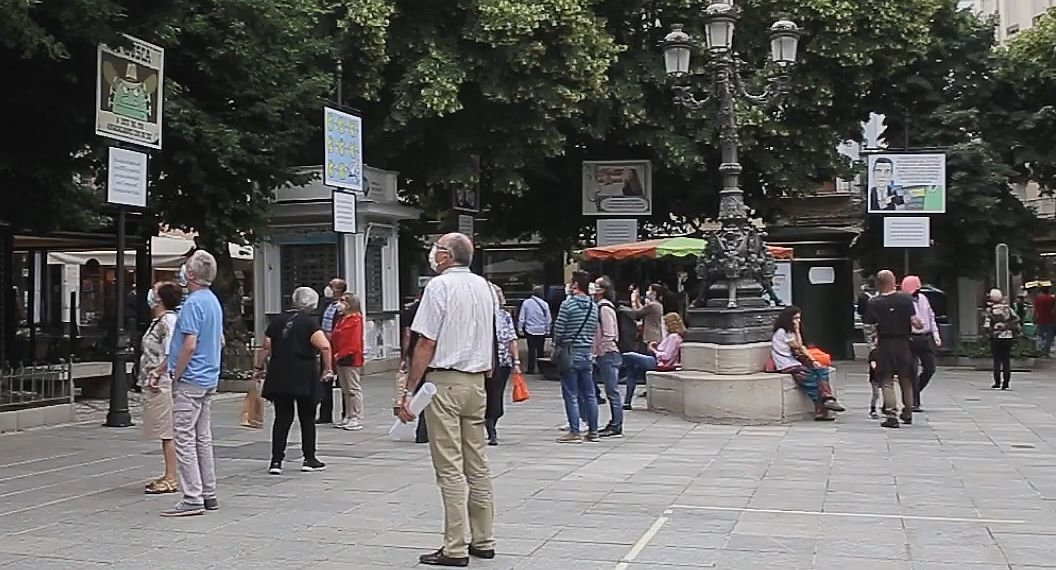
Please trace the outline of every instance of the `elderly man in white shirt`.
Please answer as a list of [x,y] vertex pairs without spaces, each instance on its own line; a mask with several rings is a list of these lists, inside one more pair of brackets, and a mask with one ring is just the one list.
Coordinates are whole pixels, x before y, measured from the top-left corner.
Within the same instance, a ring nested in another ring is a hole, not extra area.
[[[425,377],[437,386],[437,393],[425,411],[431,455],[445,510],[444,545],[440,550],[420,556],[420,562],[425,565],[468,567],[469,555],[490,560],[495,557],[493,527],[494,509],[490,468],[485,457],[484,420],[486,406],[485,375],[491,373],[495,351],[495,318],[498,302],[488,282],[468,269],[473,253],[473,244],[467,236],[452,232],[437,240],[429,254],[430,267],[439,274],[426,287],[411,329],[421,336],[411,356],[411,369],[399,416],[406,423],[414,420],[409,405],[412,394]],[[467,486],[468,490],[468,529],[467,524]],[[472,536],[467,545],[466,535]]]

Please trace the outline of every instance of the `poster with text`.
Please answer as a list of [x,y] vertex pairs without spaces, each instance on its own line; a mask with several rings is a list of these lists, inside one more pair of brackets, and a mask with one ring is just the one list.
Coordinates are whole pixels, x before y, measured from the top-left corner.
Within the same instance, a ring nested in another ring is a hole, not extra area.
[[97,65],[95,131],[97,135],[155,149],[162,149],[162,123],[164,52],[162,48],[130,36],[124,36],[131,42],[130,46],[111,47],[100,43],[97,49]]
[[324,107],[324,185],[363,193],[364,185],[362,142],[362,122],[360,117],[331,107]]
[[582,165],[582,214],[590,216],[603,215],[622,215],[647,216],[652,214],[652,197],[651,162],[647,160],[629,160],[625,161],[584,161]]
[[946,213],[946,155],[939,153],[883,153],[868,155],[868,213],[875,214],[893,212],[931,214]]

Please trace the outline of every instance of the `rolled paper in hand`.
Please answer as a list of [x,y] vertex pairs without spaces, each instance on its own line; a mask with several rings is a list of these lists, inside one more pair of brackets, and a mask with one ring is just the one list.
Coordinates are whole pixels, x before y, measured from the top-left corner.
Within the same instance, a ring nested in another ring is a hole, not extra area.
[[425,382],[415,394],[412,398],[409,404],[410,411],[415,417],[414,421],[407,423],[402,422],[399,418],[395,418],[394,423],[387,434],[394,440],[399,441],[413,441],[416,435],[418,418],[420,414],[429,404],[437,392],[436,386],[430,382]]

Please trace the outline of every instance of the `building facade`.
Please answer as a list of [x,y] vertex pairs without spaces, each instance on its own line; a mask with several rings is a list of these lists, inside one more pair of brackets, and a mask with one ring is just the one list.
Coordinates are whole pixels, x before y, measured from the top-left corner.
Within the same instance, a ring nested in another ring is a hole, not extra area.
[[998,24],[995,33],[998,42],[1003,43],[1017,34],[1034,26],[1045,12],[1056,5],[1056,0],[962,0],[959,6],[963,9],[972,9],[984,17],[997,16]]

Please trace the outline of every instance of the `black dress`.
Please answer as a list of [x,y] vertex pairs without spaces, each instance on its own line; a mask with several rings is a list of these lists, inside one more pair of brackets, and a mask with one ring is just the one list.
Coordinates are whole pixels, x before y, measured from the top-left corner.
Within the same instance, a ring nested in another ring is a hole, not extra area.
[[274,319],[268,327],[265,334],[271,341],[271,356],[268,364],[266,377],[262,390],[262,397],[273,402],[276,398],[289,397],[297,399],[310,398],[317,400],[321,396],[318,353],[310,339],[320,328],[314,318],[302,312],[291,312]]

